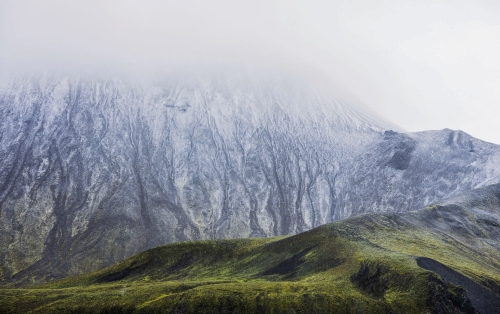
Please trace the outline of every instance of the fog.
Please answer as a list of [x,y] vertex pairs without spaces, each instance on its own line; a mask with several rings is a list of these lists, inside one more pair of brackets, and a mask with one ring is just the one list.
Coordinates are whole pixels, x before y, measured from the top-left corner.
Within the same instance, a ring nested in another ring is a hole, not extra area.
[[279,22],[274,19],[278,13],[278,4],[269,4],[265,1],[250,1],[246,4],[241,4],[237,1],[83,1],[49,1],[4,1],[0,7],[2,55],[4,66],[20,69],[47,69],[51,70],[74,69],[78,71],[92,69],[155,69],[183,63],[254,62],[272,55],[281,47],[279,29]]
[[247,63],[268,65],[286,59],[291,66],[304,64],[321,70],[373,109],[409,131],[446,128],[461,129],[484,140],[500,143],[500,124],[496,121],[500,114],[500,5],[495,1],[478,0],[474,1],[420,0],[398,1],[394,0],[308,1],[223,1],[219,0],[203,1],[109,1],[1,0],[0,5],[0,69],[2,73],[25,71],[68,71],[72,72],[114,70],[125,71],[160,72],[176,65],[231,64]]

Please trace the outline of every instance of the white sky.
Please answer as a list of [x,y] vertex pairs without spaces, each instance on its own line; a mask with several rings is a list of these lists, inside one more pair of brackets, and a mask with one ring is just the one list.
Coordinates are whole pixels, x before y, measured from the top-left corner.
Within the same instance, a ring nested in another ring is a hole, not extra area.
[[269,60],[271,56],[287,56],[301,60],[325,72],[366,104],[395,123],[410,131],[448,128],[461,129],[479,138],[500,144],[500,62],[500,1],[494,0],[329,0],[278,0],[274,1],[202,0],[163,1],[157,0],[128,1],[81,0],[0,0],[0,70],[70,69],[81,70],[108,68],[135,68],[160,70],[172,63],[219,62],[238,62],[252,60]]

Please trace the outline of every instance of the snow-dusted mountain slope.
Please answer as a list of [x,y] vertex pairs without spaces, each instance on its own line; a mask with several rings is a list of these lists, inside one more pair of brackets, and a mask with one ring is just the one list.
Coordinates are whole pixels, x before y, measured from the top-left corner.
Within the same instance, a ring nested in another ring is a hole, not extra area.
[[479,140],[463,132],[445,129],[438,131],[429,131],[413,133],[399,133],[391,131],[387,131],[376,141],[365,147],[366,151],[349,161],[346,165],[342,180],[343,184],[339,188],[339,211],[346,217],[366,212],[381,212],[402,211],[420,208],[449,196],[468,190],[500,182],[500,146]]
[[460,190],[498,182],[498,146],[481,142],[461,133],[446,131],[406,135],[387,131],[395,127],[371,111],[358,105],[348,95],[321,79],[281,73],[275,74],[245,70],[170,76],[166,79],[153,81],[114,77],[108,78],[42,77],[14,79],[2,87],[0,94],[0,246],[1,278],[7,279],[14,275],[30,274],[35,281],[95,270],[148,248],[169,242],[196,239],[269,236],[300,232],[328,222],[366,211],[387,211],[414,209]]

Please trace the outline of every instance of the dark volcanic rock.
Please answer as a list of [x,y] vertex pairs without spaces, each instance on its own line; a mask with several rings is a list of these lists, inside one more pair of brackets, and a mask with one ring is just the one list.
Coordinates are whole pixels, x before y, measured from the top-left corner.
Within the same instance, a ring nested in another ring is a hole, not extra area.
[[[457,293],[452,299],[455,306],[460,306],[463,310],[464,313],[475,313],[472,309],[473,307],[483,314],[492,314],[500,312],[500,296],[495,294],[490,290],[458,272],[432,259],[421,257],[417,258],[417,265],[423,268],[434,272],[441,276],[446,281],[454,285],[462,287],[467,293]],[[436,304],[437,307],[442,309],[448,307],[442,304]],[[445,313],[445,311],[437,311],[440,313]],[[436,299],[435,294],[432,298]],[[434,301],[435,304],[440,302]]]
[[389,159],[388,165],[397,170],[405,170],[409,168],[410,163],[412,156],[411,154],[414,150],[416,145],[416,141],[409,137],[404,135],[402,135],[400,142],[396,145],[394,149],[394,154],[390,161]]
[[427,301],[431,308],[433,314],[470,314],[483,313],[477,311],[473,306],[471,301],[467,296],[467,294],[463,288],[454,286],[433,276],[430,276],[430,279],[428,283],[428,288],[429,296]]

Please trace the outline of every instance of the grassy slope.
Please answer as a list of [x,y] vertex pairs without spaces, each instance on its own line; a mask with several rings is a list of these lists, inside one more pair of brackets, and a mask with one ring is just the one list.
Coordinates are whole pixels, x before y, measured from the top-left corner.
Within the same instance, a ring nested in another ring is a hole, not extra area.
[[[463,290],[445,282],[437,275],[418,266],[416,260],[420,256],[431,258],[469,277],[496,295],[500,295],[500,253],[496,245],[500,225],[494,216],[487,222],[475,212],[459,206],[433,206],[416,212],[404,214],[371,214],[329,224],[295,236],[265,239],[245,239],[175,243],[152,249],[100,271],[47,284],[34,289],[0,289],[0,308],[7,313],[87,312],[134,313],[204,312],[209,313],[294,313],[389,313],[438,313],[473,312],[470,301],[465,297]],[[499,209],[488,209],[490,214],[498,214]]]

